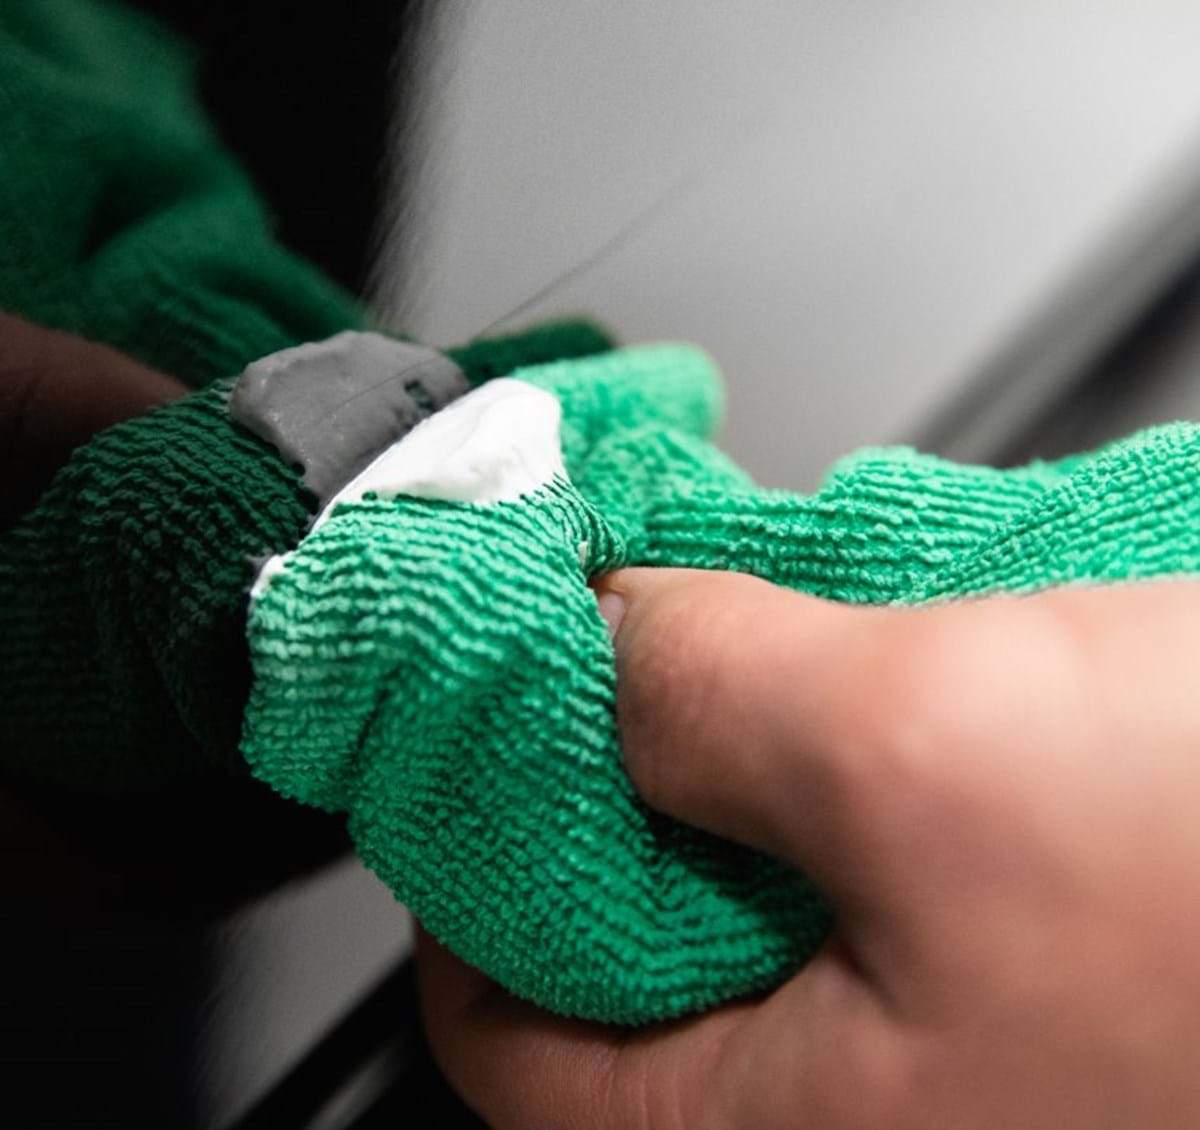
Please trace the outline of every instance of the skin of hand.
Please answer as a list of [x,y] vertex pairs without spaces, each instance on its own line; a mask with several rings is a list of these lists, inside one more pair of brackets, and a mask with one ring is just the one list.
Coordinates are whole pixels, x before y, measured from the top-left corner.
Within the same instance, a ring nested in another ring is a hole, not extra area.
[[612,574],[598,585],[601,610],[616,630],[619,724],[628,772],[648,804],[689,823],[761,849],[808,872],[836,904],[838,926],[819,955],[771,995],[636,1032],[554,1017],[512,998],[424,935],[420,954],[424,1013],[434,1053],[456,1089],[496,1128],[549,1128],[887,1128],[1154,1130],[1200,1126],[1200,696],[1196,684],[1200,583],[1181,580],[981,599],[914,609],[853,607],[823,602],[741,575],[636,569]]
[[73,450],[104,428],[186,394],[182,383],[113,349],[64,332],[38,326],[10,314],[0,314],[0,530],[10,527],[32,504]]
[[[167,912],[205,917],[225,912],[243,901],[347,850],[342,823],[322,813],[285,802],[251,778],[187,784],[177,795],[146,797],[136,794],[96,798],[0,777],[0,902],[10,911],[20,908],[25,921],[43,919],[91,922],[113,913]],[[29,510],[71,452],[102,429],[185,395],[184,384],[109,347],[0,312],[0,533]]]

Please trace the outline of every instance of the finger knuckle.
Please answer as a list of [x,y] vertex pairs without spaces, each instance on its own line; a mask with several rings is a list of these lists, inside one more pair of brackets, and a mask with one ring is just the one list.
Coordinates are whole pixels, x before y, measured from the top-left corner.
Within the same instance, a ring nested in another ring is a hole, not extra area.
[[615,1054],[597,1107],[597,1125],[608,1130],[684,1130],[692,1124],[685,1117],[681,1083],[677,1072],[657,1070],[659,1060],[643,1053],[645,1048],[633,1043]]
[[869,769],[860,783],[860,793],[880,807],[909,809],[916,802],[927,813],[933,810],[948,819],[961,804],[962,794],[951,786],[947,768],[954,759],[971,755],[981,736],[976,729],[977,711],[972,708],[992,683],[986,640],[962,632],[952,616],[906,613],[912,619],[898,624],[894,638],[885,638],[869,673],[873,692],[857,738],[870,754],[863,762]]

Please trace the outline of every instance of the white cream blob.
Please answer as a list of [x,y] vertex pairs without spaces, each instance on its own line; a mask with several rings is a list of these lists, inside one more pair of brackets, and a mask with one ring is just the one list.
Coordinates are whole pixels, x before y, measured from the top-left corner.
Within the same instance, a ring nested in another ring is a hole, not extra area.
[[[560,439],[561,407],[555,395],[518,379],[500,378],[486,383],[428,417],[382,453],[335,494],[317,516],[308,534],[322,526],[337,505],[358,500],[369,492],[382,497],[403,496],[481,504],[519,500],[565,475]],[[257,598],[286,564],[289,553],[268,558],[251,588],[251,599]]]

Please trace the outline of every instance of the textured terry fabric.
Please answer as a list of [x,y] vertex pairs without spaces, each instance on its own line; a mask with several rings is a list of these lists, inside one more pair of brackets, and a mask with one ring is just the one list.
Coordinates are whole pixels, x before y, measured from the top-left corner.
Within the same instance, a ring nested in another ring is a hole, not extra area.
[[[242,591],[254,556],[294,541],[304,529],[309,505],[294,475],[272,451],[231,428],[223,410],[224,389],[213,389],[106,433],[77,453],[33,511],[0,541],[0,662],[6,689],[0,704],[0,765],[41,780],[111,788],[146,787],[214,761],[234,765],[239,709],[248,681],[242,636]],[[114,4],[74,0],[11,0],[0,7],[0,308],[113,345],[196,386],[235,372],[263,353],[362,323],[358,305],[272,238],[268,217],[245,177],[213,136],[196,101],[188,49],[151,21]]]
[[[244,769],[235,749],[249,680],[244,631],[245,592],[260,558],[292,547],[306,528],[313,500],[277,453],[231,423],[225,411],[228,380],[110,431],[77,452],[35,509],[0,539],[0,767],[40,781],[116,791],[143,790],[216,769]],[[195,98],[188,49],[154,23],[117,5],[79,0],[5,0],[0,18],[0,308],[116,346],[197,386],[239,372],[249,361],[297,342],[321,338],[364,322],[356,302],[272,238],[269,218],[242,172],[214,138]],[[510,371],[511,367],[608,348],[604,333],[585,323],[567,323],[449,351],[471,382]]]
[[[249,680],[244,627],[246,591],[262,558],[294,547],[308,525],[315,502],[296,473],[273,449],[231,421],[226,409],[232,378],[108,430],[74,454],[33,511],[0,539],[0,665],[7,685],[0,705],[0,765],[34,779],[108,791],[150,789],[187,775],[241,767],[235,752]],[[471,380],[499,365],[575,355],[607,346],[603,332],[585,323],[561,323],[463,350],[460,366]]]
[[237,372],[253,358],[362,323],[362,312],[350,297],[273,239],[269,217],[239,166],[217,141],[196,99],[190,50],[159,25],[118,5],[87,0],[5,0],[0,9],[0,308],[111,344],[194,385]]
[[638,802],[619,764],[612,650],[586,579],[624,563],[740,570],[826,598],[862,603],[917,602],[996,590],[1022,591],[1059,583],[1148,577],[1200,567],[1200,427],[1182,424],[1150,430],[1094,455],[1007,471],[958,466],[905,449],[866,451],[841,462],[811,497],[761,489],[706,442],[719,404],[716,375],[700,353],[659,347],[525,370],[516,375],[559,394],[564,410],[564,450],[570,478],[521,501],[489,506],[373,498],[342,507],[301,546],[251,609],[250,632],[255,679],[242,746],[256,774],[290,796],[348,815],[359,853],[436,935],[514,992],[562,1013],[640,1023],[708,1006],[778,982],[814,952],[829,928],[830,910],[806,881],[764,858],[655,816]]

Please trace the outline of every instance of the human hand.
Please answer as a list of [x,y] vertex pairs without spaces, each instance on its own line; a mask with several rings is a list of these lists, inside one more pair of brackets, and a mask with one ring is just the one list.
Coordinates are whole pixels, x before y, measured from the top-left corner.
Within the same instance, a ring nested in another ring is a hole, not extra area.
[[689,823],[776,855],[806,870],[836,903],[839,925],[820,954],[775,993],[672,1024],[631,1032],[551,1016],[509,996],[425,937],[422,947],[423,1001],[431,1043],[452,1084],[496,1127],[630,1127],[1011,1128],[1193,1127],[1200,1124],[1200,701],[1195,689],[1200,583],[1186,581],[1057,591],[910,609],[851,607],[822,602],[741,575],[626,569],[601,583],[601,607],[610,621],[625,606],[617,633],[619,722],[628,770],[647,803]]

